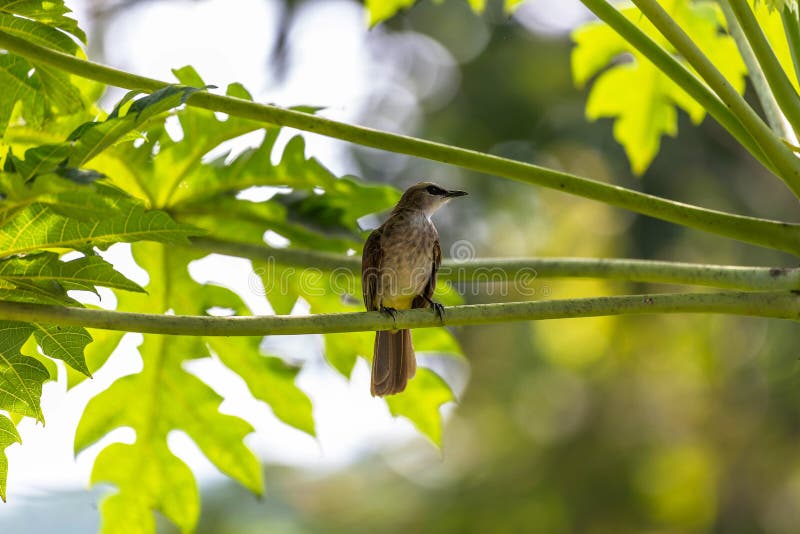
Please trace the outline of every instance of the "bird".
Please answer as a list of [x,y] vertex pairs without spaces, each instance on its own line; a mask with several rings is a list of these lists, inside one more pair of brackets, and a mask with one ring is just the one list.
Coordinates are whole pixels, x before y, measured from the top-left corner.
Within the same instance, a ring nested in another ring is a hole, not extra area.
[[[384,223],[370,234],[366,241],[362,256],[362,290],[366,310],[386,312],[394,318],[397,310],[432,307],[443,320],[443,306],[433,300],[441,258],[441,252],[438,233],[431,219],[432,215],[452,198],[468,195],[465,191],[448,190],[432,182],[418,182],[406,190]],[[373,397],[396,394],[405,390],[408,381],[416,374],[416,360],[409,329],[376,331],[371,372],[371,393]]]

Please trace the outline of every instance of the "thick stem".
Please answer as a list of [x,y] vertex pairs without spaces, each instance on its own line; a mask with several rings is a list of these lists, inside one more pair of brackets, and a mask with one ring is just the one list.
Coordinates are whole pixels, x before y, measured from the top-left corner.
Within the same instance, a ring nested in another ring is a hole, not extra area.
[[782,21],[790,51],[796,79],[800,82],[800,8],[794,11],[786,7],[781,10]]
[[[718,288],[756,291],[763,290],[785,290],[800,289],[800,268],[777,268],[713,265],[630,259],[558,258],[522,258],[516,259],[487,258],[467,261],[444,260],[438,274],[439,279],[461,284],[482,283],[515,284],[526,288],[536,280],[552,278],[594,278],[625,281],[706,286]],[[358,257],[299,249],[275,249],[270,247],[215,240],[207,238],[193,238],[193,245],[208,252],[247,258],[255,262],[254,267],[259,268],[271,263],[302,268],[312,268],[327,271],[345,272],[357,279],[360,275],[361,263]]]
[[770,44],[757,21],[754,14],[745,0],[721,0],[723,5],[728,4],[738,20],[744,34],[747,39],[776,99],[787,119],[795,131],[800,131],[800,98],[794,88],[774,53]]
[[796,196],[800,196],[800,161],[771,130],[691,39],[660,5],[656,0],[633,0],[633,2],[674,47],[689,63],[738,118],[776,167],[780,176]]
[[[533,165],[434,142],[343,123],[297,111],[201,91],[192,95],[188,101],[189,105],[276,125],[291,127],[371,147],[433,160],[489,174],[559,190],[686,226],[748,242],[797,254],[800,253],[800,226],[793,224],[735,215],[668,200],[628,189]],[[124,72],[42,47],[0,31],[0,47],[21,55],[33,61],[45,63],[70,73],[120,87],[153,91],[168,85],[164,82]],[[783,150],[789,150],[781,144]]]
[[743,31],[728,1],[720,1],[720,5],[726,20],[729,34],[733,37],[742,58],[747,68],[748,74],[771,129],[777,134],[789,140],[794,140],[794,135],[790,131],[768,82],[748,40]]
[[800,319],[800,296],[788,292],[744,292],[657,294],[458,306],[445,309],[444,325],[434,312],[428,309],[402,310],[397,312],[396,320],[380,312],[365,312],[292,316],[227,317],[147,314],[0,301],[0,319],[27,322],[41,322],[65,326],[80,326],[99,329],[174,335],[209,336],[251,336],[316,334],[446,326],[474,325],[518,321],[655,313],[718,313],[792,319]]
[[725,104],[691,71],[614,7],[605,0],[581,0],[584,5],[625,40],[693,98],[763,165],[779,176],[779,173],[752,136]]

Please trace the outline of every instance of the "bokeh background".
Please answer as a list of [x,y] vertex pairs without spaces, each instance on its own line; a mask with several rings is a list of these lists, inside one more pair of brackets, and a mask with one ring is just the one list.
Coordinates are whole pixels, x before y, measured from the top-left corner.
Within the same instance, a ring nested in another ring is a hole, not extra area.
[[[407,422],[395,420],[365,395],[368,370],[362,361],[350,386],[313,356],[299,383],[314,397],[320,434],[317,441],[277,427],[258,439],[266,470],[267,496],[261,501],[201,464],[203,512],[198,532],[660,532],[797,532],[800,521],[800,386],[797,325],[788,322],[736,317],[683,315],[561,320],[456,329],[471,370],[456,387],[461,402],[447,408],[442,452],[417,435]],[[625,154],[613,138],[611,121],[586,122],[584,110],[587,91],[574,89],[570,74],[570,30],[592,18],[577,0],[529,0],[509,17],[495,1],[479,16],[463,0],[423,1],[386,24],[368,31],[363,5],[347,0],[183,0],[75,0],[70,3],[90,38],[89,58],[143,74],[170,80],[170,70],[191,63],[210,84],[240,81],[261,101],[324,106],[323,115],[536,163],[678,200],[751,215],[796,221],[797,202],[710,119],[695,128],[682,114],[677,138],[664,138],[660,153],[644,177],[632,176]],[[308,135],[309,152],[333,170],[404,187],[423,178],[470,191],[469,202],[453,203],[437,217],[444,250],[467,238],[478,256],[558,256],[629,257],[749,265],[797,265],[794,258],[535,187]],[[0,507],[0,532],[88,532],[97,529],[96,500],[107,488],[86,489],[93,453],[73,463],[68,449],[81,401],[65,400],[63,386],[50,387],[44,410],[52,422],[62,402],[75,412],[61,427],[26,429],[26,446],[10,448],[10,504]],[[668,286],[590,281],[539,280],[534,299],[670,290]],[[490,287],[459,287],[467,303],[521,299]],[[296,350],[318,353],[318,342]],[[122,93],[113,91],[106,98],[110,106]]]

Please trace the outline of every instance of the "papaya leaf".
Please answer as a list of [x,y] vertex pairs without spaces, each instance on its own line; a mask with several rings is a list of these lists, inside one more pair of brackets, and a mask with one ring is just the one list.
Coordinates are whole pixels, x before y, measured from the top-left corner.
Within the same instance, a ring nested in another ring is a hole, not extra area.
[[[382,22],[391,18],[399,12],[413,6],[417,0],[366,0],[365,5],[368,16],[368,25],[372,27]],[[486,4],[486,0],[466,0],[472,10],[476,13],[481,13],[485,10]],[[503,4],[505,13],[510,14],[524,0],[504,0]]]
[[442,419],[440,411],[440,407],[444,404],[455,400],[453,393],[445,381],[432,371],[424,368],[418,368],[415,376],[408,384],[406,391],[399,395],[388,396],[386,401],[393,416],[403,416],[410,420],[420,432],[430,439],[432,443],[438,447],[442,446]]
[[8,470],[8,461],[4,450],[13,443],[21,443],[21,439],[13,422],[0,413],[0,499],[6,503],[6,486]]
[[36,203],[25,207],[0,227],[0,255],[6,256],[50,248],[69,248],[80,249],[94,246],[105,247],[117,242],[132,242],[142,240],[147,240],[176,243],[185,243],[188,235],[197,235],[198,231],[188,226],[177,223],[168,215],[161,211],[149,211],[136,204],[129,205],[123,214],[100,221],[86,222],[64,217],[45,205]]
[[14,257],[0,261],[0,279],[6,280],[20,287],[35,285],[57,283],[66,290],[74,289],[94,292],[96,286],[101,286],[139,292],[145,292],[140,286],[117,271],[108,263],[99,256],[86,256],[65,262],[59,260],[57,253],[45,252],[21,257]]
[[[92,374],[102,367],[119,344],[123,337],[124,333],[116,331],[88,329],[89,334],[93,340],[84,350],[84,354],[87,367]],[[75,370],[67,366],[67,387],[70,389],[81,383],[90,376]]]
[[135,91],[129,92],[115,108],[105,121],[85,123],[73,132],[68,139],[70,150],[68,162],[69,167],[78,168],[155,116],[162,114],[184,103],[194,93],[201,88],[169,85],[131,103],[131,99],[139,93]]
[[74,55],[79,49],[78,45],[70,36],[47,24],[31,19],[18,17],[4,9],[0,5],[0,30],[47,48],[55,49],[68,54]]
[[35,328],[34,335],[37,342],[45,354],[49,357],[62,360],[74,369],[91,377],[84,356],[84,349],[93,340],[85,328],[74,326],[60,326],[48,324],[32,323]]
[[[328,276],[312,270],[298,271],[293,270],[273,274],[280,279],[279,288],[275,287],[276,282],[264,274],[264,288],[275,309],[274,294],[285,300],[287,294],[295,298],[302,297],[310,306],[311,313],[334,313],[364,310],[360,300],[360,281],[351,273],[340,276]],[[455,400],[453,393],[445,381],[428,369],[418,367],[416,375],[402,394],[386,398],[392,415],[406,417],[427,437],[437,446],[441,447],[442,421],[439,409],[442,404]],[[349,378],[358,357],[362,357],[371,362],[373,354],[374,332],[351,332],[324,335],[325,357],[332,366],[344,376]],[[414,331],[415,351],[460,356],[461,350],[452,335],[445,329],[423,329]]]
[[397,12],[415,5],[416,0],[366,0],[365,3],[368,15],[368,24],[371,27],[394,16]]
[[788,9],[796,13],[798,9],[798,4],[797,0],[755,0],[756,8],[762,4],[766,6],[770,11]]
[[[614,138],[624,147],[634,173],[643,174],[659,151],[662,135],[677,135],[677,109],[683,109],[695,124],[699,124],[705,116],[705,109],[609,27],[602,22],[591,22],[573,31],[574,46],[571,62],[574,81],[579,88],[619,56],[629,55],[631,60],[614,65],[599,74],[590,92],[585,113],[590,121],[609,116],[614,119]],[[677,0],[671,4],[670,14],[712,61],[732,85],[741,93],[744,89],[744,77],[746,69],[733,40],[724,30],[724,20],[718,6],[708,1]],[[620,11],[647,34],[672,53],[677,53],[636,7],[629,7]]]
[[106,183],[77,184],[53,174],[38,177],[35,181],[24,182],[20,175],[12,173],[0,173],[0,194],[6,198],[0,205],[0,226],[25,207],[35,203],[43,204],[58,215],[83,221],[95,221],[125,215],[140,202]]
[[56,28],[79,39],[81,42],[86,43],[86,34],[79,28],[76,20],[67,16],[71,13],[70,9],[65,6],[63,1],[53,0],[48,1],[38,0],[0,0],[0,12],[8,13],[17,15],[37,21],[51,27]]
[[[242,376],[255,396],[268,403],[279,418],[309,433],[314,433],[310,400],[293,384],[297,372],[275,358],[265,358],[259,354],[259,340],[146,335],[140,350],[144,364],[142,372],[124,377],[90,401],[76,432],[75,449],[78,453],[114,429],[124,426],[133,428],[137,437],[132,445],[113,444],[98,455],[92,475],[92,482],[109,482],[119,490],[102,504],[103,526],[111,530],[124,519],[136,531],[146,532],[152,528],[152,511],[160,511],[183,530],[193,530],[199,514],[199,500],[193,475],[186,465],[169,452],[166,439],[171,431],[178,430],[186,433],[216,467],[258,495],[263,491],[262,473],[257,459],[242,441],[253,428],[239,417],[218,413],[222,398],[200,380],[183,369],[185,360],[210,357],[209,344],[223,363]],[[134,243],[134,258],[150,274],[149,295],[125,293],[119,295],[119,308],[159,313],[171,310],[178,314],[202,314],[212,306],[228,307],[240,314],[249,313],[239,297],[223,287],[197,284],[188,274],[188,264],[203,256],[189,249],[147,243]],[[174,484],[180,484],[180,491],[174,491]]]
[[21,354],[20,349],[34,331],[34,327],[30,324],[8,321],[0,321],[0,409],[17,414],[33,417],[40,421],[44,421],[40,405],[41,390],[43,382],[50,379],[50,374],[42,364],[34,358]]
[[260,355],[258,338],[225,338],[215,337],[206,339],[209,345],[223,364],[243,378],[253,396],[269,405],[276,417],[282,421],[312,436],[316,435],[310,399],[296,386],[295,382],[299,369],[289,365],[279,358]]
[[[21,116],[27,124],[37,125],[57,114],[73,114],[85,109],[85,102],[81,92],[68,75],[52,67],[27,60],[13,54],[0,55],[0,84],[4,89],[0,94],[0,139],[5,132],[16,104],[21,103]],[[75,20],[65,16],[70,12],[61,1],[48,2],[25,0],[0,0],[0,30],[48,48],[75,55],[80,53],[80,48],[71,35],[84,42],[86,38]]]

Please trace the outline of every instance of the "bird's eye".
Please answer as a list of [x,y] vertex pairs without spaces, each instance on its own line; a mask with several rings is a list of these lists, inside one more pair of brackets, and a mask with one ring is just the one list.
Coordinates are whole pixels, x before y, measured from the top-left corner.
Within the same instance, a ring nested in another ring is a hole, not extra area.
[[445,192],[444,191],[436,186],[432,185],[431,185],[426,188],[427,192],[432,195],[441,195]]

